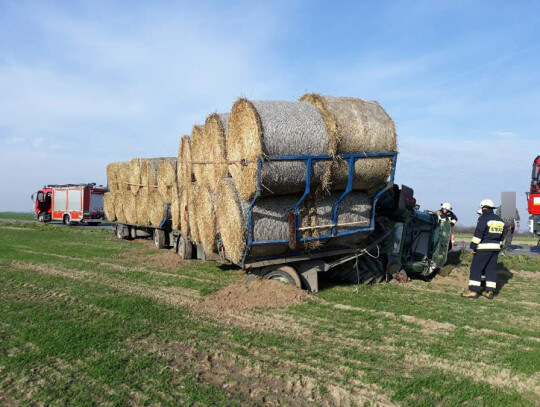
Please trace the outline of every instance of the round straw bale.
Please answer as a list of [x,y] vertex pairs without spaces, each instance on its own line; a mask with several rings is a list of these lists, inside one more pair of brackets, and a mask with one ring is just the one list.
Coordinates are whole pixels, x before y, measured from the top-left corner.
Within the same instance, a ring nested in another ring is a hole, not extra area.
[[148,158],[144,160],[141,166],[141,184],[149,187],[154,188],[158,186],[158,179],[157,181],[158,174],[158,170],[161,163],[165,160],[169,160],[169,157],[161,157],[157,158]]
[[130,191],[122,191],[122,195],[124,214],[126,218],[127,223],[136,224],[137,222],[136,196]]
[[136,200],[137,220],[137,224],[147,226],[149,222],[148,219],[148,187],[143,187],[139,189],[136,195]]
[[124,209],[123,194],[124,191],[117,191],[114,195],[114,203],[116,218],[118,222],[123,223],[127,222],[127,219],[125,215]]
[[172,228],[175,230],[181,230],[181,191],[176,184],[172,186],[171,191],[170,209],[171,213]]
[[[226,254],[229,259],[236,263],[241,261],[246,246],[247,230],[247,218],[249,203],[241,199],[233,181],[229,178],[221,181],[218,188],[217,205],[217,225]],[[289,228],[288,215],[300,198],[300,195],[284,195],[280,196],[260,197],[252,211],[253,229],[253,236],[255,241],[279,240],[288,239]],[[276,243],[254,246],[260,255],[267,254],[274,254],[286,251],[289,243]],[[307,236],[303,232],[301,236]]]
[[191,138],[188,136],[182,136],[180,143],[178,157],[177,173],[178,183],[181,188],[188,188],[191,184],[193,175],[192,174],[192,169],[191,142]]
[[191,137],[191,154],[192,158],[193,172],[195,179],[199,185],[205,185],[208,181],[207,172],[209,168],[209,164],[204,163],[212,160],[210,155],[211,151],[205,150],[204,139],[204,127],[200,125],[195,125],[192,130]]
[[190,234],[189,219],[189,215],[188,208],[189,204],[190,188],[183,188],[181,192],[180,199],[180,229],[184,235],[189,236]]
[[117,166],[115,171],[118,188],[119,191],[130,191],[129,185],[130,181],[129,176],[129,162],[119,162]]
[[[299,100],[310,103],[317,107],[325,122],[330,139],[328,153],[332,155],[365,152],[397,152],[397,140],[395,124],[383,108],[376,101],[367,101],[359,98],[323,96],[316,94],[306,94]],[[391,172],[392,162],[389,158],[358,159],[355,164],[355,176],[353,184],[354,189],[366,190],[385,184]],[[348,173],[348,163],[337,160],[326,171],[326,177],[331,172],[331,189],[344,189],[347,183]]]
[[[236,162],[229,165],[229,170],[242,198],[248,201],[256,191],[257,179],[257,158],[274,155],[318,155],[327,153],[329,140],[325,124],[319,112],[313,105],[303,102],[265,101],[250,101],[240,98],[233,106],[228,124],[227,147],[227,159]],[[261,175],[262,195],[289,194],[305,190],[306,174],[305,164],[301,162],[276,161],[264,163]],[[322,182],[324,163],[319,162],[314,165],[312,183],[316,185]],[[249,165],[241,165],[240,160],[247,160]]]
[[108,192],[104,194],[103,199],[104,210],[106,218],[111,222],[116,220],[115,208],[114,203],[115,205],[115,200],[114,193],[112,192]]
[[199,186],[197,194],[195,198],[197,222],[197,226],[201,242],[206,253],[217,253],[216,224],[216,213],[215,209],[216,201],[212,190],[207,186]]
[[190,233],[191,237],[195,243],[200,244],[202,243],[200,237],[200,235],[197,223],[198,210],[197,203],[196,199],[198,194],[199,186],[196,182],[191,184],[188,195],[188,211],[189,217],[188,217]]
[[164,202],[170,203],[173,198],[173,194],[172,187],[176,185],[177,162],[177,158],[167,158],[162,161],[159,165],[157,175],[157,181],[158,189],[163,198]]
[[109,163],[106,168],[107,184],[109,191],[113,193],[117,191],[118,190],[118,186],[116,176],[116,170],[118,166],[118,163]]
[[149,192],[148,197],[148,215],[151,226],[159,226],[165,216],[166,212],[166,205],[162,198],[161,194],[155,189]]
[[[337,233],[341,233],[369,226],[371,217],[371,195],[367,193],[359,191],[352,191],[339,203],[337,223],[338,222]],[[314,216],[316,220],[311,224],[318,226],[328,226],[327,228],[317,229],[315,236],[327,235],[331,234],[333,217],[333,206],[342,193],[340,192],[334,192],[327,196],[315,201],[314,206]],[[341,245],[351,246],[349,245],[357,244],[366,238],[369,233],[358,233],[339,237],[332,238],[328,244],[332,246]]]
[[205,122],[203,139],[206,150],[213,153],[210,156],[212,160],[215,164],[211,165],[207,170],[210,188],[215,192],[220,181],[228,176],[228,167],[226,163],[227,159],[226,148],[227,126],[229,114],[218,114],[214,113],[209,115]]
[[140,187],[141,183],[141,175],[142,165],[145,159],[139,158],[133,158],[129,164],[129,174],[130,190],[135,194],[137,193]]

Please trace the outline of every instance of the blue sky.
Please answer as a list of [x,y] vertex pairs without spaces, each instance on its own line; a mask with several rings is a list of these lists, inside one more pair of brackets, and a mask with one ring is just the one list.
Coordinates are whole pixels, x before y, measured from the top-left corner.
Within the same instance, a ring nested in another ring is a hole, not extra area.
[[208,113],[228,111],[237,97],[295,100],[306,91],[378,100],[393,118],[398,128],[400,154],[396,181],[413,187],[423,208],[436,209],[441,202],[450,201],[463,224],[474,224],[478,201],[487,197],[500,201],[500,191],[516,191],[522,217],[526,218],[525,197],[533,158],[540,153],[539,111],[540,101],[540,3],[533,1],[426,1],[332,2],[295,0],[283,2],[152,2],[124,1],[52,2],[0,1],[0,186],[0,210],[30,210],[29,194],[45,183],[105,181],[105,163],[139,157],[175,156],[180,135],[188,133],[194,123],[203,123]]

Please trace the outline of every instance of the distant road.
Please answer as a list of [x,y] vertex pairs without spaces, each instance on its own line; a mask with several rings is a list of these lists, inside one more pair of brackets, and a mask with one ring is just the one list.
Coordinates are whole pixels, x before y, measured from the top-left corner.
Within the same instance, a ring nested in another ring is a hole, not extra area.
[[[512,256],[522,255],[535,256],[540,256],[540,246],[518,245],[513,245],[508,249],[504,250],[504,254]],[[469,243],[458,241],[452,250],[469,250]]]

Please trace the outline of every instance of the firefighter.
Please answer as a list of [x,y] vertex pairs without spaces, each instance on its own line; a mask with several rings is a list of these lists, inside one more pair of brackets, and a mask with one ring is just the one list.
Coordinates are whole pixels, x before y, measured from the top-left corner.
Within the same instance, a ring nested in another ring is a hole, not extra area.
[[502,246],[502,242],[504,235],[504,223],[501,218],[494,213],[495,206],[492,200],[487,199],[480,202],[480,207],[482,214],[478,220],[477,225],[470,246],[473,252],[473,258],[470,271],[469,290],[461,295],[462,297],[476,299],[482,290],[482,277],[485,276],[485,290],[480,294],[487,299],[493,299],[497,281],[496,269],[498,256]]
[[446,203],[441,204],[441,208],[438,212],[439,218],[440,216],[441,221],[449,221],[451,226],[455,226],[458,220],[457,216],[453,213],[452,208],[450,203],[446,202]]
[[[520,216],[517,208],[516,208],[514,217],[502,218],[505,225],[505,240],[503,245],[504,249],[508,248],[511,246],[515,230],[519,230],[520,226]],[[502,211],[501,206],[499,206],[496,211],[497,216],[501,217]]]

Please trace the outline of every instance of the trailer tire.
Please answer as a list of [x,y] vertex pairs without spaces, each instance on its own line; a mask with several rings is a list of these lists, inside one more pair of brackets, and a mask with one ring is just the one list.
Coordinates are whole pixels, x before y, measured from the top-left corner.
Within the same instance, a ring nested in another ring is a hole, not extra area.
[[129,228],[126,233],[125,229],[126,231],[127,226],[121,224],[117,224],[115,228],[115,233],[117,238],[121,240],[125,239],[127,234],[128,236],[129,234]]
[[176,250],[179,256],[183,259],[192,259],[193,253],[193,247],[192,243],[188,241],[184,236],[179,235],[177,239],[176,240]]
[[290,266],[281,266],[281,267],[268,270],[265,273],[265,269],[262,270],[262,278],[270,280],[276,280],[281,282],[290,284],[299,288],[301,288],[301,282],[298,274],[294,268]]
[[164,231],[159,229],[155,229],[154,232],[154,243],[157,249],[164,249],[166,246],[166,236]]

